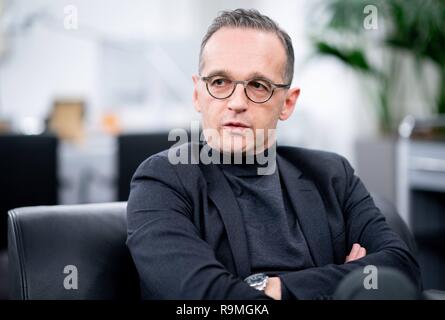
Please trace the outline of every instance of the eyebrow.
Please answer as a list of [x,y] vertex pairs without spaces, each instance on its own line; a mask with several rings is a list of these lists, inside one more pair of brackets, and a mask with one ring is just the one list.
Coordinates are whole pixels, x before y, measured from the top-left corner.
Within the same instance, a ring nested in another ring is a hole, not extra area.
[[[232,78],[230,71],[223,69],[219,69],[221,70],[215,70],[209,73],[206,77],[221,76]],[[253,72],[248,75],[247,80],[254,79],[261,79],[269,81],[273,83],[274,83],[274,81],[270,79],[270,78],[259,72]]]

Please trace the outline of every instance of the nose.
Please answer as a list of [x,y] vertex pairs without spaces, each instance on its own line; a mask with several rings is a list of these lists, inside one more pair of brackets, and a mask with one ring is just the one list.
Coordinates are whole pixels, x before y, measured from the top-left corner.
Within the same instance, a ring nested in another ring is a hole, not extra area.
[[232,95],[228,98],[228,102],[227,105],[229,109],[234,111],[237,112],[241,112],[246,110],[248,106],[248,99],[244,91],[244,87],[241,83],[237,83],[239,84],[236,84],[235,90]]

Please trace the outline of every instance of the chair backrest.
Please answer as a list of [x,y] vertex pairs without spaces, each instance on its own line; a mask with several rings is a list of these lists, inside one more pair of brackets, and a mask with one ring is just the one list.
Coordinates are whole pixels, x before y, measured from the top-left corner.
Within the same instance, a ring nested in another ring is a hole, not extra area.
[[139,283],[137,273],[126,245],[126,203],[118,202],[114,203],[75,205],[43,206],[20,208],[9,211],[8,220],[8,242],[10,298],[15,299],[136,299],[140,298]]
[[406,224],[401,217],[397,211],[395,207],[390,201],[379,195],[374,194],[373,197],[375,205],[377,206],[385,217],[388,224],[401,238],[406,244],[410,250],[414,255],[417,255],[418,249],[413,235]]
[[117,139],[118,143],[118,201],[127,201],[129,196],[130,186],[131,179],[137,168],[143,161],[152,155],[158,153],[171,147],[177,141],[168,141],[168,132],[154,132],[152,133],[143,133],[125,134],[119,135]]

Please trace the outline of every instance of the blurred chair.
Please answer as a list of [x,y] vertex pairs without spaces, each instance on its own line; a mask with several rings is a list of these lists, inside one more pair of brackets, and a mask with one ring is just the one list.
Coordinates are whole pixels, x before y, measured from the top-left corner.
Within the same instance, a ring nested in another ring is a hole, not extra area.
[[7,213],[10,209],[22,206],[47,205],[53,205],[58,203],[57,188],[58,188],[57,177],[57,149],[58,141],[56,137],[47,135],[35,136],[8,134],[10,135],[0,135],[0,238],[0,299],[6,297],[8,273],[7,266]]
[[[33,207],[14,209],[9,212],[8,229],[9,241],[10,295],[11,299],[138,299],[140,295],[137,272],[126,245],[126,202],[114,203]],[[382,211],[395,231],[399,233],[403,239],[410,239],[410,233],[400,218],[392,216],[398,213],[392,207],[375,197],[376,204]],[[75,266],[77,271],[78,285],[77,289],[65,289],[64,284],[71,271],[64,273],[65,266]],[[444,298],[443,292],[429,291],[425,296],[431,299]],[[409,247],[414,243],[410,240]]]
[[57,151],[58,141],[56,137],[49,135],[0,135],[0,150],[1,154],[0,161],[0,233],[0,248],[6,249],[6,238],[7,234],[6,223],[8,210],[16,207],[42,205],[53,205],[58,203],[57,156]]
[[159,132],[157,133],[123,134],[118,136],[118,201],[127,201],[129,195],[131,179],[137,168],[145,159],[152,155],[167,149],[177,142],[175,141],[168,141],[168,132]]
[[126,203],[103,203],[101,204],[88,204],[29,207],[11,210],[9,214],[8,227],[8,249],[10,277],[10,299],[72,299],[76,300],[93,299],[139,299],[139,283],[137,273],[126,245]]
[[343,278],[332,297],[336,300],[419,300],[423,298],[419,291],[409,278],[395,269],[387,267],[378,267],[378,284],[373,291],[363,285],[367,282],[368,273],[364,273],[364,269],[356,269]]
[[385,217],[387,222],[391,227],[402,239],[407,245],[410,250],[418,258],[418,248],[413,235],[406,224],[398,213],[396,208],[390,201],[383,197],[374,194],[373,198],[376,205],[381,211]]

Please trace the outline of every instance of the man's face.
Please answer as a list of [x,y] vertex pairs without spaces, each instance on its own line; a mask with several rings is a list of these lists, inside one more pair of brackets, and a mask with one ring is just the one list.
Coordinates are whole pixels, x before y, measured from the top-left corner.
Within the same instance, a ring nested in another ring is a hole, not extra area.
[[[206,134],[206,139],[210,146],[226,153],[253,152],[257,153],[270,146],[275,142],[275,138],[266,138],[276,128],[278,120],[287,120],[292,113],[299,94],[299,88],[287,89],[275,89],[272,97],[267,102],[259,104],[250,101],[245,94],[243,84],[238,84],[230,97],[222,100],[210,96],[206,88],[206,83],[193,75],[194,86],[193,101],[196,110],[202,114],[202,126],[205,134],[210,130],[218,134],[219,141],[211,140]],[[205,47],[203,53],[203,67],[201,71],[201,76],[222,75],[233,80],[250,80],[256,78],[264,78],[276,84],[285,84],[283,76],[286,62],[286,53],[283,45],[275,33],[251,29],[231,28],[222,28],[212,35]],[[261,139],[262,135],[266,139]]]

